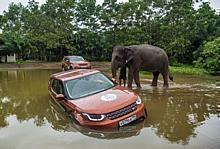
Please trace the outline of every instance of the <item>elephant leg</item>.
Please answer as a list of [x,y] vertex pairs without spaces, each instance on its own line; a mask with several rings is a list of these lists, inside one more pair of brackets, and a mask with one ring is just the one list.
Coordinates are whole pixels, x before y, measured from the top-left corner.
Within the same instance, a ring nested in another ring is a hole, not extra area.
[[122,80],[124,81],[124,88],[126,85],[126,79]]
[[139,71],[135,71],[134,74],[134,79],[137,86],[137,88],[141,88],[139,75]]
[[119,79],[119,84],[121,87],[121,79]]
[[131,68],[129,68],[128,75],[128,88],[132,89],[133,75],[133,69]]
[[162,74],[164,82],[164,85],[162,86],[167,87],[169,86],[168,83],[168,73],[167,72],[165,73],[163,72]]
[[153,72],[153,75],[152,86],[157,86],[158,76],[159,76],[159,72],[157,71],[158,72]]

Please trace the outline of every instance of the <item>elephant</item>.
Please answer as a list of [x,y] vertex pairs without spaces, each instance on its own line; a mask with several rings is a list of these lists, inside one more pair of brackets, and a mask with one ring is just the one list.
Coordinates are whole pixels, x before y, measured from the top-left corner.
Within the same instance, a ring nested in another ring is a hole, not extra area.
[[153,73],[152,86],[157,86],[157,82],[159,74],[161,73],[163,77],[164,82],[163,86],[168,88],[168,78],[173,81],[173,78],[169,72],[169,62],[168,57],[165,51],[162,49],[158,47],[151,45],[146,44],[142,44],[140,45],[136,45],[124,46],[118,45],[113,48],[112,55],[111,65],[112,77],[114,79],[116,79],[116,76],[118,68],[124,67],[128,67],[128,88],[132,88],[132,87],[133,78],[138,88],[141,88],[139,76],[139,72],[140,70],[149,71]]

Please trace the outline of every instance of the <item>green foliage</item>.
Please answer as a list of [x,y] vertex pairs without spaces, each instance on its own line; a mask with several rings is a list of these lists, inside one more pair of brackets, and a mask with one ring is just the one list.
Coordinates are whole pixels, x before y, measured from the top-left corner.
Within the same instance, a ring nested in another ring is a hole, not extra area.
[[[171,74],[179,74],[194,75],[206,75],[208,74],[206,70],[202,68],[194,67],[196,66],[181,64],[177,64],[179,65],[171,66],[169,68]],[[141,74],[146,74],[153,75],[150,72],[142,71]]]
[[204,43],[204,44],[201,51],[200,51],[198,59],[195,62],[197,65],[198,66],[202,67],[208,71],[210,73],[214,73],[218,71],[220,71],[220,36],[218,37],[212,41],[211,41]]
[[[90,60],[110,60],[111,56],[112,47],[119,44],[123,45],[140,44],[145,43],[155,45],[164,49],[167,53],[172,64],[178,63],[191,64],[193,61],[198,59],[198,64],[202,56],[202,52],[199,50],[203,43],[212,40],[220,35],[220,18],[210,6],[208,2],[203,2],[198,10],[194,9],[195,0],[187,0],[183,1],[177,0],[129,0],[128,2],[118,3],[117,0],[104,0],[103,4],[98,5],[95,0],[82,0],[78,1],[74,0],[49,0],[44,4],[40,6],[36,1],[30,0],[26,7],[19,3],[17,4],[11,3],[7,11],[0,15],[0,28],[2,31],[0,42],[0,51],[13,52],[18,54],[18,59],[22,60],[31,59],[47,61],[60,61],[64,55],[81,55]],[[212,60],[208,60],[208,66],[198,65],[205,68],[210,68],[216,61]],[[206,61],[204,61],[200,63],[206,63]]]
[[73,54],[78,55],[83,55],[86,59],[91,60],[105,60],[108,58],[107,55],[109,56],[108,53],[110,53],[105,47],[106,42],[103,34],[101,34],[95,33],[86,29],[81,29],[79,32],[74,35],[74,39],[75,51]]

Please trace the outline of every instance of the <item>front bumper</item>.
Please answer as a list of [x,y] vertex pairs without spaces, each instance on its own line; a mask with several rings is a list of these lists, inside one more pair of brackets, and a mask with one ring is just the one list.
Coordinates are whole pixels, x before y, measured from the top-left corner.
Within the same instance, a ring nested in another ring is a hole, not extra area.
[[[135,121],[139,119],[144,117],[145,119],[147,115],[146,110],[144,104],[145,103],[140,103],[142,104],[138,105],[137,109],[134,111],[118,118],[111,120],[106,118],[102,121],[96,122],[83,119],[80,115],[76,116],[75,115],[76,120],[80,123],[80,125],[86,126],[94,128],[105,128],[109,127],[113,128],[115,127],[119,127],[119,122],[135,115],[136,116],[136,120],[133,120]],[[130,123],[134,122],[133,121],[131,122]]]

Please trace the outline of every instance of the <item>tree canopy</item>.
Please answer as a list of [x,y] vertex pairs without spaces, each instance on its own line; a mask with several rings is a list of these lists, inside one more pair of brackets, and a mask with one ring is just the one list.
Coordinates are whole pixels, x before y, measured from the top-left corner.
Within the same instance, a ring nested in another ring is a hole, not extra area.
[[[89,60],[110,60],[111,56],[112,47],[119,44],[123,45],[138,44],[146,43],[161,47],[166,51],[172,64],[181,63],[190,64],[197,63],[199,66],[210,67],[198,64],[206,63],[206,60],[201,60],[206,52],[208,47],[214,42],[219,46],[220,26],[220,15],[211,8],[209,3],[201,1],[202,3],[198,9],[195,9],[194,5],[199,0],[187,0],[183,1],[179,0],[129,0],[128,2],[120,3],[115,0],[104,0],[103,4],[97,4],[95,0],[48,0],[45,4],[41,5],[37,2],[33,0],[29,0],[29,3],[25,6],[20,3],[11,3],[7,10],[0,17],[0,28],[3,32],[0,35],[0,53],[9,52],[13,52],[17,53],[19,59],[33,59],[47,61],[59,61],[65,55],[69,54],[81,55],[85,57]],[[219,49],[210,50],[214,55],[219,53]],[[219,66],[219,60],[209,64]]]

